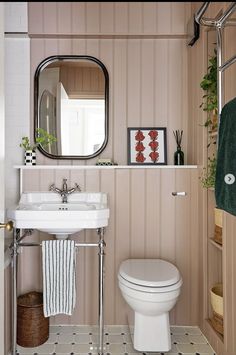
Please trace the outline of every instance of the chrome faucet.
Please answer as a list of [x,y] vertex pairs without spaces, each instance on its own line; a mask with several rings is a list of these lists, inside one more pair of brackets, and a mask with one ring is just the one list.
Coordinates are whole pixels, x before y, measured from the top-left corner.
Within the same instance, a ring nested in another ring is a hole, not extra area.
[[62,198],[62,203],[67,203],[68,201],[68,195],[76,191],[81,192],[81,190],[80,186],[76,183],[75,182],[75,187],[68,190],[67,181],[67,179],[63,179],[63,182],[62,189],[57,188],[53,183],[49,188],[50,191],[56,192],[60,194]]

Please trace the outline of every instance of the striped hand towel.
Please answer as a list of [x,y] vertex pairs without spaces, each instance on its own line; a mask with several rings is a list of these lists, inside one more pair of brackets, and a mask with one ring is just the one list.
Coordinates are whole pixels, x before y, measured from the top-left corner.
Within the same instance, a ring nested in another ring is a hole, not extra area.
[[59,314],[71,315],[75,306],[76,293],[75,282],[76,251],[75,242],[71,240],[48,240],[42,242],[42,254],[43,276],[43,286],[44,316],[47,317]]

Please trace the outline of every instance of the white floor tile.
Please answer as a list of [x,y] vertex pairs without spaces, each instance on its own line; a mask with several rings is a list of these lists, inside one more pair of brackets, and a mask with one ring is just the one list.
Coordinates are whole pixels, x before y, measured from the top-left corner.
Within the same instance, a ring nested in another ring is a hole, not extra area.
[[42,354],[46,353],[48,354],[52,354],[54,352],[55,346],[54,344],[48,344],[46,343],[42,345],[37,348],[37,351],[34,351],[34,353]]
[[205,353],[210,354],[214,354],[214,352],[209,344],[196,344],[198,345],[194,345],[195,351],[196,352],[200,353],[200,354],[204,353],[205,355]]
[[195,344],[207,344],[207,342],[206,338],[201,335],[189,335],[189,338],[190,342],[194,343]]
[[169,329],[171,329],[171,333],[175,335],[175,334],[178,335],[185,335],[186,332],[185,327],[179,326],[173,326]]
[[179,344],[177,343],[184,344],[190,344],[191,340],[190,342],[190,339],[188,335],[173,335],[172,337],[172,341],[173,345],[175,343]]
[[[86,355],[90,354],[95,355],[98,351],[98,326],[63,326],[50,326],[50,336],[47,342],[39,347],[31,348],[26,348],[18,346],[17,350],[20,355],[32,355],[36,354],[41,355],[47,355],[51,354],[56,355],[68,355],[72,354],[77,355]],[[171,326],[172,340],[172,347],[170,351],[165,353],[155,352],[149,353],[143,353],[148,355],[160,355],[164,354],[173,355],[177,355],[180,353],[184,355],[194,355],[198,353],[201,355],[211,355],[215,354],[198,327]],[[136,351],[133,347],[131,338],[128,326],[105,326],[104,343],[104,355],[110,354],[111,355],[144,355],[140,352]]]
[[177,344],[176,346],[179,352],[183,353],[184,354],[188,353],[195,354],[196,352],[194,346],[195,345],[187,344]]
[[91,337],[93,337],[88,334],[76,334],[74,340],[75,344],[89,344],[90,341],[92,341],[91,338]]
[[75,337],[76,336],[70,333],[68,334],[61,333],[58,337],[58,344],[70,344],[74,343]]
[[70,344],[57,344],[55,347],[55,353],[58,354],[71,354],[69,353],[73,352],[73,346]]

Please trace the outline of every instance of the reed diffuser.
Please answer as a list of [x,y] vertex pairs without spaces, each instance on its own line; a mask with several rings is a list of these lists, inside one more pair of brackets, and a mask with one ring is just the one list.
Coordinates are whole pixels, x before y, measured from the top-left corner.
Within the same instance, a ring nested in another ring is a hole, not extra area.
[[177,147],[177,149],[175,153],[174,154],[174,165],[184,165],[184,153],[181,148],[182,138],[183,134],[183,130],[175,130],[177,131],[173,131],[174,136],[176,141]]

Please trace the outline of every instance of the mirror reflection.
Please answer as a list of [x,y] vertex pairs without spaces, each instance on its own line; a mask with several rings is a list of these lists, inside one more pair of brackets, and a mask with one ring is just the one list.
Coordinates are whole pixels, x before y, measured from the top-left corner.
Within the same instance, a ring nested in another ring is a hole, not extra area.
[[76,158],[86,159],[91,158],[97,155],[104,149],[107,142],[107,130],[108,88],[108,74],[103,64],[93,57],[71,56],[64,56],[41,63],[36,72],[36,105],[37,109],[36,116],[36,128],[42,128],[57,138],[56,142],[45,148],[41,147],[41,151],[48,156],[54,158]]

